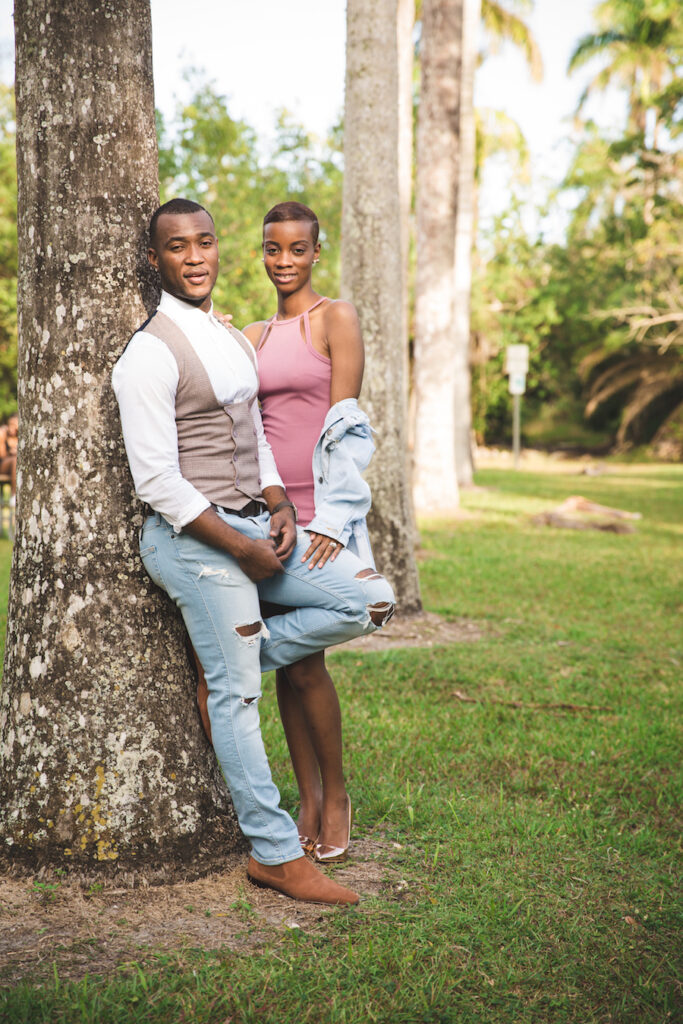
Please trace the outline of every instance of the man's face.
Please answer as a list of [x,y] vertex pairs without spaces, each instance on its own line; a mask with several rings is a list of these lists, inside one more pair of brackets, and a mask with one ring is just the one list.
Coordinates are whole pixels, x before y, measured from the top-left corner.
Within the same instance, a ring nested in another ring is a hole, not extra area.
[[157,220],[155,237],[148,250],[148,260],[159,272],[163,289],[175,297],[192,304],[205,311],[209,311],[211,304],[211,293],[217,277],[219,263],[217,241],[212,220],[205,211],[185,214],[162,214]]

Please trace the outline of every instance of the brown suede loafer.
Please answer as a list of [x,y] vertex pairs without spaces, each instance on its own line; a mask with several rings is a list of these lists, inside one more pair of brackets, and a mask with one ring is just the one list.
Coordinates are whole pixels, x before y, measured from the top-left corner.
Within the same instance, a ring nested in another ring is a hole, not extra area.
[[247,876],[250,882],[260,887],[271,888],[296,900],[329,905],[356,905],[359,901],[359,896],[351,890],[340,885],[319,871],[306,856],[278,865],[263,865],[250,856],[247,868]]

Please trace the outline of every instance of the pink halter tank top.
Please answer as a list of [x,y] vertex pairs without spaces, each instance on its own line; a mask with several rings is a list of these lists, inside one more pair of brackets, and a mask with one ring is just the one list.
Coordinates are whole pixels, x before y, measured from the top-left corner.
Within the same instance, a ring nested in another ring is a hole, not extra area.
[[285,320],[271,319],[264,329],[257,351],[260,385],[259,395],[264,429],[288,495],[298,508],[300,525],[306,526],[315,515],[312,455],[330,405],[331,361],[312,347],[309,313],[325,300],[324,296],[302,314]]

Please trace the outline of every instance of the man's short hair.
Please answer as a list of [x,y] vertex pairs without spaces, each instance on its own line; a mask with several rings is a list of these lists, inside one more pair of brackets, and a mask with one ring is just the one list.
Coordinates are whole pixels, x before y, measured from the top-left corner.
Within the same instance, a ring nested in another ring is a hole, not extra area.
[[198,203],[191,200],[177,197],[170,200],[156,209],[151,218],[149,228],[149,237],[150,245],[154,247],[155,241],[157,223],[160,216],[167,214],[179,215],[203,212],[207,213],[213,224],[213,219],[208,210]]
[[289,221],[307,221],[311,223],[311,232],[313,243],[317,244],[319,233],[319,223],[316,215],[310,208],[299,202],[293,201],[287,201],[278,204],[271,208],[265,216],[263,222],[263,227],[270,223]]

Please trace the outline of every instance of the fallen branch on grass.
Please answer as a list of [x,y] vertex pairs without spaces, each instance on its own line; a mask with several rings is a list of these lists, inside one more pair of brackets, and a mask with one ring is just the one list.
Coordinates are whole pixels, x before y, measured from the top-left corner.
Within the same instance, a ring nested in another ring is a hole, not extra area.
[[517,709],[528,710],[560,710],[576,712],[613,711],[609,706],[566,703],[527,703],[519,701],[506,701],[494,698],[484,700],[468,696],[461,691],[457,690],[451,694],[462,702],[467,703],[485,704],[489,703]]

